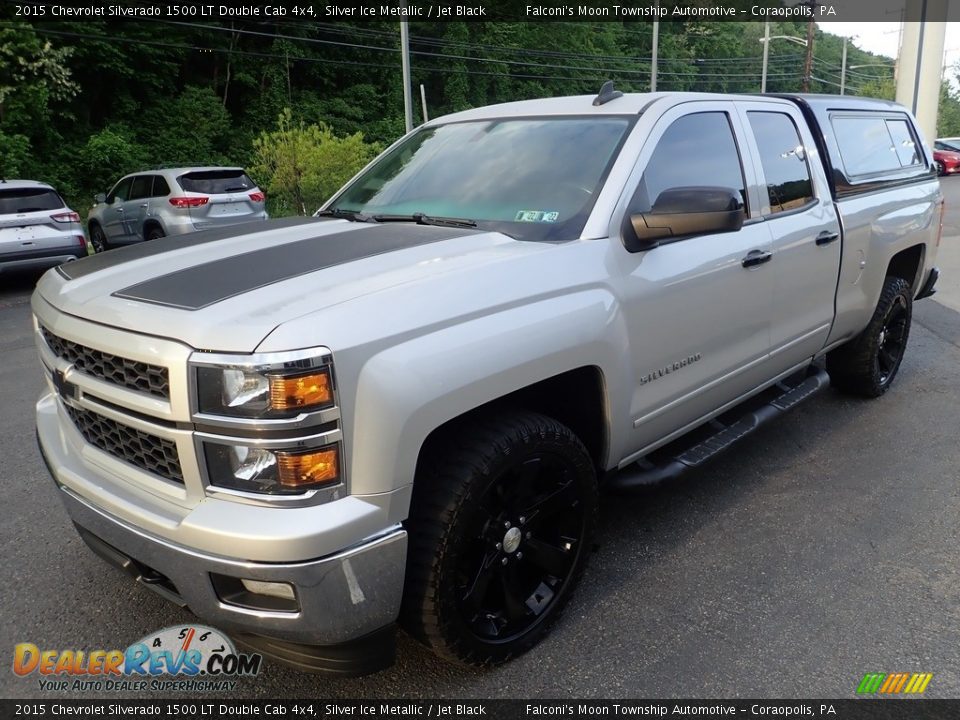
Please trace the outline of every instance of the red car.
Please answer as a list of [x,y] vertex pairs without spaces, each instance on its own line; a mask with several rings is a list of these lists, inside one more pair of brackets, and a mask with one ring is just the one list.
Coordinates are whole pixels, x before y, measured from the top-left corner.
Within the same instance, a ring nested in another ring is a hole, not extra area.
[[957,173],[960,169],[960,148],[948,142],[937,140],[934,144],[934,158],[938,174],[942,176]]

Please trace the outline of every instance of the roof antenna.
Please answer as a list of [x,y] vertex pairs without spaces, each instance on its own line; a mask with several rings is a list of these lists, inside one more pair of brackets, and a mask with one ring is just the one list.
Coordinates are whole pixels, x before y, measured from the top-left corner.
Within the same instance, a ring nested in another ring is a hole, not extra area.
[[599,93],[594,99],[592,103],[595,106],[599,106],[623,96],[622,92],[614,89],[614,84],[612,80],[604,81]]

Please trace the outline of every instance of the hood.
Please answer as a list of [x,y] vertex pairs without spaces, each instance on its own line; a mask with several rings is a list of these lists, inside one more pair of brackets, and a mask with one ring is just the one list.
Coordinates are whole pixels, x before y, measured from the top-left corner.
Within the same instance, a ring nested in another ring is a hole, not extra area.
[[519,242],[499,233],[402,223],[368,224],[328,218],[290,218],[160,239],[99,254],[46,273],[37,287],[40,295],[60,311],[102,324],[181,341],[196,349],[227,352],[251,352],[280,323],[405,283],[424,282],[452,270],[471,271],[509,256],[543,252],[549,245]]

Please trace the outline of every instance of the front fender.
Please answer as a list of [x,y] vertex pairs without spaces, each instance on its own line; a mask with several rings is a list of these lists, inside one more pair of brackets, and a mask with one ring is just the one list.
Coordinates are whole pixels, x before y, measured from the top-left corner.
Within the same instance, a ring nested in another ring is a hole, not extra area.
[[381,493],[412,483],[420,450],[429,433],[445,423],[480,406],[555,375],[584,366],[598,366],[605,376],[621,373],[627,346],[614,298],[603,289],[591,289],[566,296],[550,298],[452,325],[390,347],[371,357],[360,369],[354,408],[349,427],[350,483],[351,494]]

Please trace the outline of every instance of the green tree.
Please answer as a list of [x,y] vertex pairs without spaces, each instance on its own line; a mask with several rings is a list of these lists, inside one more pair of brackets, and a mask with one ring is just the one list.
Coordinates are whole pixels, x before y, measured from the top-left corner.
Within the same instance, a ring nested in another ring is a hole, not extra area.
[[324,123],[307,125],[302,121],[294,121],[291,109],[287,107],[279,116],[276,130],[262,133],[253,143],[254,158],[249,171],[267,191],[271,204],[271,210],[275,215],[296,214],[304,215],[314,210],[377,154],[381,147],[377,144],[366,143],[361,133],[338,138]]
[[234,159],[230,157],[231,118],[217,94],[209,87],[187,86],[175,100],[156,106],[155,111],[146,113],[140,133],[141,143],[145,146],[152,163],[158,164],[207,165],[238,163],[242,158]]
[[[937,126],[937,137],[953,137],[960,136],[960,94],[949,81],[945,80],[941,86]],[[957,65],[953,70],[957,72]]]
[[[50,103],[67,101],[77,94],[79,88],[73,80],[67,62],[72,53],[72,48],[56,48],[48,41],[42,42],[29,25],[19,23],[12,27],[0,28],[0,123],[14,122],[24,128],[30,127],[30,123],[44,118]],[[11,117],[12,111],[20,111],[19,116]]]
[[144,163],[141,147],[134,142],[125,128],[115,127],[105,129],[91,136],[85,145],[81,147],[74,160],[75,176],[81,178],[78,190],[87,190],[95,192],[104,192],[122,175],[139,169]]
[[29,167],[31,159],[29,138],[20,134],[7,134],[0,130],[0,178],[21,177],[27,175],[25,168]]

